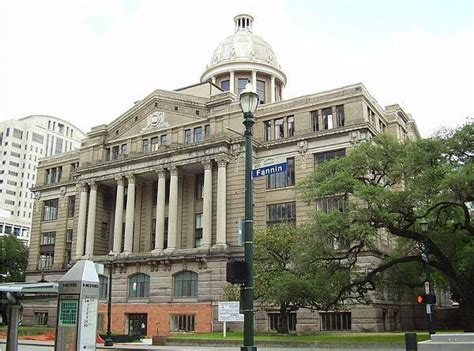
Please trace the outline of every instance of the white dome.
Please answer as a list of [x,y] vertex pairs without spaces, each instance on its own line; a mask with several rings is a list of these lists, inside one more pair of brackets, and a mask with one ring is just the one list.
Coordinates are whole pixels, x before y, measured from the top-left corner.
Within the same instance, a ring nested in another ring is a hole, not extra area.
[[271,46],[259,36],[249,30],[239,30],[222,41],[214,51],[208,69],[224,63],[239,62],[256,62],[270,65],[280,70],[280,67],[276,60],[276,56]]

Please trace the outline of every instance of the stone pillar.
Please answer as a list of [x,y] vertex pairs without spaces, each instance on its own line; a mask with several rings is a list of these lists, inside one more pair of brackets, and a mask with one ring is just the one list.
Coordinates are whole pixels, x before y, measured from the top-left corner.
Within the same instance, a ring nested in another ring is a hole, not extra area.
[[229,91],[233,93],[235,93],[235,80],[234,71],[230,71],[229,84]]
[[226,246],[226,181],[226,168],[228,161],[226,158],[221,158],[217,160],[218,166],[218,172],[217,195],[216,233],[216,246]]
[[216,84],[216,77],[214,76],[211,77],[211,82],[214,84]]
[[203,228],[202,247],[209,248],[212,242],[212,164],[210,160],[206,160],[208,161],[203,162],[204,168],[204,178],[203,201]]
[[256,91],[257,85],[257,72],[256,70],[252,70],[252,81],[251,81],[254,91]]
[[122,176],[115,178],[117,183],[116,202],[115,206],[114,227],[113,251],[116,254],[121,252],[122,240],[123,216],[124,191],[124,181]]
[[178,224],[178,175],[179,173],[177,167],[174,166],[169,169],[170,173],[170,184],[169,203],[168,226],[168,246],[167,251],[172,251],[176,249],[178,230],[177,232]]
[[271,103],[275,102],[275,77],[273,76],[271,76],[270,93],[270,101]]
[[163,251],[165,220],[165,192],[166,174],[164,169],[159,169],[161,170],[157,170],[158,179],[157,194],[156,217],[156,221],[155,246],[153,251],[157,253]]
[[76,248],[76,256],[81,258],[84,254],[84,249],[86,230],[87,208],[87,200],[88,202],[87,196],[88,198],[87,188],[85,184],[78,184],[78,190],[80,193],[80,199],[78,221],[77,235]]
[[132,175],[127,176],[128,184],[127,196],[126,211],[125,233],[124,244],[124,253],[128,253],[132,252],[133,244],[134,217],[135,205],[135,177],[136,176]]
[[86,245],[86,249],[85,254],[92,257],[94,249],[95,233],[96,211],[97,195],[97,190],[98,186],[96,182],[92,182],[88,184],[90,188],[89,200],[88,217],[87,226]]

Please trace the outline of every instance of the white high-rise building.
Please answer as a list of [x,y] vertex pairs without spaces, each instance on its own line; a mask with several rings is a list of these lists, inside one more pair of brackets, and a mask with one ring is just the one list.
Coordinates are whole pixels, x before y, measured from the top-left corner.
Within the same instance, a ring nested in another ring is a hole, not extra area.
[[[11,234],[16,236],[29,245],[31,221],[33,209],[34,195],[29,189],[36,184],[36,169],[39,159],[46,156],[52,156],[71,151],[80,147],[81,139],[86,136],[82,131],[72,124],[57,117],[41,115],[33,115],[17,120],[0,121],[0,236]],[[62,170],[58,168],[49,175],[52,182],[60,181]]]

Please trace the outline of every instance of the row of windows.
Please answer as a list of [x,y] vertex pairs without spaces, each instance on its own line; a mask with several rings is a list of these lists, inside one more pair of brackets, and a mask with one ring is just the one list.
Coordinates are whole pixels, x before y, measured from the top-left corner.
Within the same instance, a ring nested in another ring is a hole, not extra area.
[[191,129],[189,128],[184,130],[184,144],[198,143],[202,141],[204,139],[202,138],[207,138],[210,134],[210,125],[206,124],[203,129],[203,127],[201,126],[193,128],[195,129]]
[[[351,312],[347,311],[341,312],[319,312],[320,316],[320,331],[338,331],[351,330],[352,327],[351,322]],[[268,331],[276,331],[280,322],[281,322],[281,316],[279,312],[275,313],[271,312],[273,313],[268,313]],[[289,331],[296,331],[297,319],[297,314],[293,312],[289,314],[286,323]]]
[[28,234],[29,229],[25,227],[18,226],[13,224],[2,222],[0,222],[0,233],[7,234],[12,234],[16,236],[20,236],[24,237],[29,235]]
[[62,166],[59,166],[57,167],[46,169],[46,184],[53,184],[58,183],[61,181],[62,175]]
[[121,144],[123,145],[118,145],[111,147],[105,149],[105,159],[108,160],[115,160],[119,158],[120,156],[125,158],[128,154],[128,144]]
[[[173,297],[178,298],[197,298],[198,294],[198,274],[191,271],[183,271],[173,275]],[[139,273],[129,277],[128,284],[128,298],[132,299],[147,298],[150,294],[150,275]],[[108,277],[101,275],[99,277],[99,297],[104,299],[108,297]]]
[[160,145],[168,145],[168,141],[167,134],[164,134],[160,136],[156,136],[149,139],[144,139],[143,142],[143,152],[147,153],[148,152],[152,151],[157,151]]
[[[56,231],[46,232],[42,233],[40,239],[40,243],[38,263],[38,270],[51,270],[53,267],[54,259],[54,255],[56,240]],[[72,258],[72,251],[71,251],[73,236],[73,229],[66,229],[66,243],[64,253],[64,268],[69,268],[69,264]]]
[[281,139],[286,137],[290,137],[294,136],[295,132],[295,128],[294,117],[293,115],[285,117],[264,121],[264,137],[265,141]]

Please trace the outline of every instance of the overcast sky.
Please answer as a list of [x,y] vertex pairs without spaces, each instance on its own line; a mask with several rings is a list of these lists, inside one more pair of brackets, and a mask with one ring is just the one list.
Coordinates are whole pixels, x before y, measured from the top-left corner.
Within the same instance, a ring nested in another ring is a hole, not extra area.
[[120,0],[2,0],[0,6],[1,69],[0,84],[0,120],[22,117],[33,114],[48,114],[66,119],[87,132],[95,125],[109,123],[132,106],[134,101],[141,99],[157,88],[171,90],[197,83],[218,44],[234,30],[233,16],[244,11],[255,17],[253,30],[271,44],[288,79],[285,96],[291,98],[362,82],[382,106],[398,102],[405,111],[413,115],[423,136],[427,136],[442,126],[451,127],[462,124],[473,112],[473,2],[469,0],[276,0],[266,1],[202,0],[196,1]]

